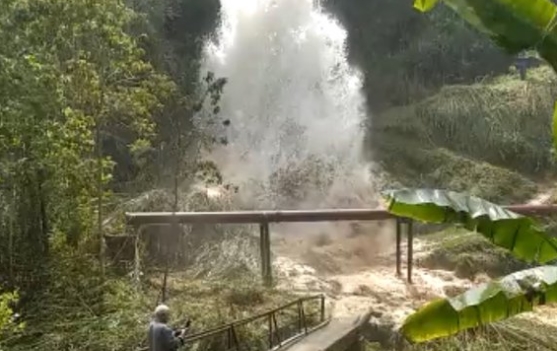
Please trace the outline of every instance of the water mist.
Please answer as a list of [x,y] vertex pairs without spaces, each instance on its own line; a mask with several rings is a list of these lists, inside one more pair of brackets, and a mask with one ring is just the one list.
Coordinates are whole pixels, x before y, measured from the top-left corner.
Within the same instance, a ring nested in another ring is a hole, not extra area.
[[346,32],[336,20],[312,0],[222,0],[222,20],[216,40],[206,44],[205,69],[214,72],[217,77],[226,77],[228,81],[221,99],[221,116],[232,122],[226,129],[228,144],[214,149],[209,157],[218,164],[226,180],[239,186],[242,202],[248,207],[259,209],[282,209],[367,207],[375,205],[374,189],[367,164],[363,160],[362,151],[366,114],[360,73],[349,65],[346,56]]

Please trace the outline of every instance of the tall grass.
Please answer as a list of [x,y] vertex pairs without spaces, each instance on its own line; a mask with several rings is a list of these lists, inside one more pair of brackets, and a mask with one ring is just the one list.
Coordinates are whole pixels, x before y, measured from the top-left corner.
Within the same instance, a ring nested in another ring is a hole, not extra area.
[[521,81],[518,76],[508,75],[468,86],[462,85],[446,86],[438,94],[414,104],[394,108],[374,117],[373,123],[369,128],[368,139],[371,158],[377,162],[395,179],[407,186],[421,186],[447,188],[458,191],[464,191],[498,202],[507,203],[527,200],[537,192],[537,186],[528,178],[536,178],[555,172],[555,167],[551,147],[551,119],[554,102],[557,95],[557,76],[546,66],[530,70],[527,80]]
[[421,143],[442,147],[465,156],[529,174],[544,172],[553,167],[551,151],[551,120],[557,89],[557,77],[548,67],[541,67],[530,71],[528,79],[523,82],[514,76],[506,76],[487,82],[467,86],[459,85],[445,87],[437,94],[416,104],[392,110],[377,118],[377,122],[374,127],[379,129],[376,134],[384,131],[411,135]]
[[[86,264],[79,268],[83,275],[62,270],[33,304],[33,309],[23,310],[26,326],[21,332],[15,333],[0,341],[0,350],[25,351],[60,350],[117,351],[143,350],[146,345],[147,328],[153,310],[159,301],[161,285],[159,277],[154,275],[146,279],[144,285],[139,289],[125,279],[115,277],[95,287],[86,284],[96,272],[88,272],[89,279],[83,278],[87,273]],[[226,324],[279,306],[296,298],[286,293],[262,288],[260,283],[249,279],[237,280],[233,283],[198,281],[178,275],[171,275],[169,279],[167,304],[171,307],[172,317],[171,324],[176,327],[182,327],[186,319],[191,319],[194,333]],[[246,332],[255,334],[262,325],[250,325]],[[210,345],[197,345],[199,351],[211,350]]]
[[465,333],[456,337],[451,338],[413,347],[411,351],[526,351],[553,351],[557,350],[557,328],[524,319],[517,319],[509,320],[509,321],[492,325],[476,331]]

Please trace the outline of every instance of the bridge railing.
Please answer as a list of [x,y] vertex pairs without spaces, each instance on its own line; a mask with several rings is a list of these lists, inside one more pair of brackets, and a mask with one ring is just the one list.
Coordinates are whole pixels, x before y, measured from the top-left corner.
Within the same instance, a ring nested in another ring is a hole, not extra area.
[[325,298],[323,294],[318,296],[305,297],[263,313],[219,327],[188,336],[185,343],[185,350],[213,351],[263,351],[277,349],[292,343],[296,340],[328,324],[325,314]]

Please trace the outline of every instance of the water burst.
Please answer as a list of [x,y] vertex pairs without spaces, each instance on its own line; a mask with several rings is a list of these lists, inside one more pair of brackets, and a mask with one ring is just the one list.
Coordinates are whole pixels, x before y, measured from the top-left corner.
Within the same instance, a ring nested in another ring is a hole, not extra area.
[[218,165],[226,179],[240,186],[240,193],[252,208],[290,208],[368,206],[373,203],[373,188],[368,168],[362,157],[364,131],[362,127],[366,114],[360,73],[349,65],[346,56],[346,32],[339,23],[312,0],[222,0],[222,20],[217,41],[206,43],[205,69],[228,79],[221,102],[221,115],[232,121],[227,130],[228,145],[217,147],[210,156]]

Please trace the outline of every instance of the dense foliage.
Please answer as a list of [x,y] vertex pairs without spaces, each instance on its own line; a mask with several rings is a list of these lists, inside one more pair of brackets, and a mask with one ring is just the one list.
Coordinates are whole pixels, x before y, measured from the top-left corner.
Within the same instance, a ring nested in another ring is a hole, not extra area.
[[[202,36],[216,21],[215,3],[204,8],[197,2],[198,10],[212,13],[203,28],[182,28],[184,22],[176,23],[178,16],[169,11],[174,6],[185,6],[188,1],[147,2],[133,4],[148,11],[140,14],[121,1],[6,0],[0,3],[0,33],[3,39],[0,45],[0,286],[7,291],[21,289],[23,302],[48,289],[53,272],[62,256],[77,254],[89,256],[104,252],[101,245],[103,213],[114,205],[114,191],[139,191],[159,184],[165,180],[159,177],[162,164],[154,162],[157,155],[175,161],[178,153],[169,151],[179,138],[187,137],[190,143],[204,138],[193,128],[192,118],[206,97],[215,105],[225,81],[209,76],[201,86],[197,77],[200,66],[191,64],[198,61]],[[177,51],[172,57],[164,55],[158,48],[173,40],[183,43],[172,47]],[[177,125],[184,126],[184,133],[170,133]],[[178,56],[182,60],[174,72],[170,68]],[[195,165],[196,157],[189,155],[190,165]],[[199,149],[210,143],[201,143]],[[162,16],[156,22],[155,15]]]
[[78,249],[80,242],[93,238],[93,213],[101,214],[106,183],[110,181],[112,162],[103,149],[102,140],[117,133],[126,137],[126,143],[135,151],[145,146],[155,128],[149,116],[161,107],[174,88],[169,80],[155,71],[151,65],[143,59],[144,53],[126,31],[135,14],[118,1],[106,1],[101,3],[54,1],[3,1],[0,10],[0,31],[4,39],[0,48],[2,90],[0,94],[2,139],[0,146],[2,177],[3,242],[2,267],[7,267],[7,286],[29,286],[39,282],[19,281],[25,271],[28,279],[32,271],[43,267],[53,240],[57,239]]
[[[557,6],[553,1],[549,0],[519,1],[499,0],[482,1],[472,0],[417,0],[414,4],[415,8],[423,12],[430,11],[437,3],[442,2],[479,30],[491,38],[493,42],[497,44],[507,52],[511,54],[517,54],[525,50],[535,50],[553,69],[557,71],[557,35],[556,26]],[[555,147],[557,147],[557,110],[554,115],[553,139]]]
[[[420,342],[454,334],[467,329],[481,326],[532,310],[534,306],[555,302],[556,271],[554,266],[543,266],[515,273],[499,280],[468,291],[454,298],[433,300],[406,319],[401,329],[404,336],[412,342]],[[533,222],[515,214],[506,213],[503,209],[459,194],[418,190],[404,190],[387,194],[390,201],[389,209],[395,213],[427,221],[459,221],[485,235],[494,243],[508,249],[516,256],[523,259],[534,258],[539,264],[554,260],[554,254],[548,254],[547,250],[555,252],[555,238],[545,236],[541,245],[536,244],[543,232],[536,229],[537,234],[524,236],[523,231],[532,227]],[[473,0],[442,0],[446,5],[490,37],[495,42],[510,53],[516,53],[528,49],[535,49],[556,71],[557,67],[557,45],[555,39],[555,30],[557,6],[549,0],[523,1],[493,0],[478,1]],[[421,11],[430,11],[440,0],[415,0],[414,7]],[[557,110],[554,114],[553,139],[557,147]],[[531,255],[524,255],[527,250]]]
[[546,263],[557,259],[557,244],[554,239],[537,226],[532,219],[520,215],[477,197],[455,192],[436,189],[400,189],[387,191],[383,193],[389,202],[388,210],[395,215],[431,223],[456,223],[471,231],[479,232],[494,244],[507,250],[518,258],[528,262]]
[[[507,319],[518,314],[532,311],[535,306],[557,302],[556,286],[557,278],[557,268],[553,266],[542,266],[516,272],[495,281],[483,284],[454,297],[435,299],[427,303],[406,318],[400,329],[403,336],[410,342],[418,343],[456,334],[463,331]],[[548,263],[557,257],[557,240],[538,228],[533,220],[478,198],[459,193],[434,189],[401,189],[403,190],[386,191],[384,195],[388,201],[388,210],[395,215],[433,223],[457,223],[484,236],[493,244],[505,249],[518,258],[530,263]]]
[[350,58],[363,70],[365,81],[365,91],[370,109],[376,113],[390,107],[403,105],[417,101],[435,92],[443,85],[459,83],[470,83],[483,76],[506,72],[513,59],[504,53],[450,10],[440,7],[425,16],[412,9],[405,0],[387,0],[379,1],[357,0],[326,0],[325,5],[333,11],[347,28]]

